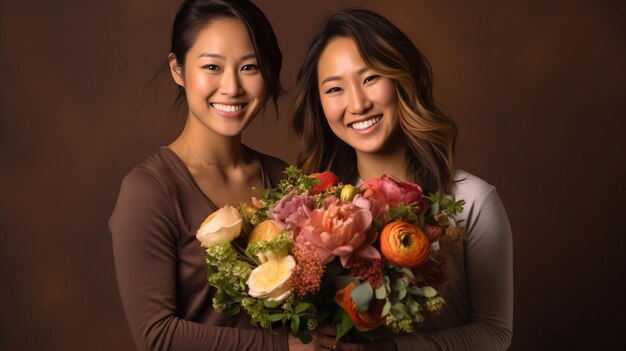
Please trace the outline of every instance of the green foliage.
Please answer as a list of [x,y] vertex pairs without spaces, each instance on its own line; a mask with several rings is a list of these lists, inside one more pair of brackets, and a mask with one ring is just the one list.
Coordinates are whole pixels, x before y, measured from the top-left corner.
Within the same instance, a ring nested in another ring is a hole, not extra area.
[[290,235],[287,231],[282,231],[277,237],[272,240],[268,241],[261,240],[250,244],[246,250],[246,254],[250,257],[254,257],[258,253],[270,251],[276,252],[285,251],[289,251],[293,245],[293,241]]
[[346,311],[341,308],[338,308],[335,313],[334,318],[334,324],[336,324],[337,332],[336,336],[336,340],[339,340],[351,330],[355,326],[349,315]]
[[398,206],[389,208],[388,213],[389,217],[388,222],[395,221],[402,221],[414,223],[418,223],[420,219],[416,214],[419,210],[419,205],[416,203],[408,205],[401,203]]
[[440,192],[428,194],[426,197],[431,203],[431,211],[434,215],[434,213],[441,212],[451,217],[454,217],[462,212],[465,204],[465,200],[456,200],[455,195],[446,195]]

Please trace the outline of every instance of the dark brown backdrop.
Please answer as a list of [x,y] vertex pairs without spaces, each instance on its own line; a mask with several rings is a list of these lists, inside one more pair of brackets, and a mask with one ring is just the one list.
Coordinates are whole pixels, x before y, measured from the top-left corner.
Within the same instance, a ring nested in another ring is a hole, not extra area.
[[[626,73],[624,7],[617,2],[559,1],[509,4],[481,1],[452,6],[433,1],[263,1],[257,1],[274,25],[285,55],[284,86],[293,89],[296,71],[314,27],[324,12],[354,4],[380,11],[407,32],[429,58],[434,70],[436,96],[445,111],[455,117],[461,130],[457,153],[459,166],[496,184],[507,208],[515,234],[515,327],[512,350],[600,349],[616,344],[623,326],[624,298],[624,168],[622,152],[626,150],[624,117]],[[0,1],[0,165],[0,231],[0,350],[132,350],[133,346],[118,298],[107,223],[123,174],[159,145],[167,144],[179,132],[183,119],[172,112],[174,88],[166,74],[150,81],[167,54],[170,27],[178,1],[133,0],[87,1],[82,0]],[[286,130],[286,114],[291,98],[289,94],[281,100],[278,120],[270,108],[244,136],[247,144],[293,163],[296,149]]]

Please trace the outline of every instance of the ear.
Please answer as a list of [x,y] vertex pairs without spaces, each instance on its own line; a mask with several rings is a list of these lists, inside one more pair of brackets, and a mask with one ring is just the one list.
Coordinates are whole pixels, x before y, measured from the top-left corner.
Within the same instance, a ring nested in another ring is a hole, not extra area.
[[177,59],[175,55],[171,52],[168,56],[168,62],[170,69],[171,74],[175,82],[180,86],[184,88],[184,80],[183,69],[182,65],[179,64]]

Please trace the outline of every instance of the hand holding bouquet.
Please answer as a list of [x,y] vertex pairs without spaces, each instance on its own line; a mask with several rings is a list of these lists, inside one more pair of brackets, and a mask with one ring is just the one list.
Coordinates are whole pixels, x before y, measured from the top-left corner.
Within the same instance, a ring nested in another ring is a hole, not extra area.
[[446,251],[441,247],[462,241],[464,230],[454,218],[462,209],[464,202],[438,194],[423,195],[420,185],[398,181],[388,176],[365,181],[358,189],[351,185],[342,185],[334,174],[326,172],[305,176],[297,167],[288,167],[285,172],[288,176],[276,188],[263,190],[260,199],[253,198],[250,204],[241,204],[239,209],[227,206],[209,215],[196,234],[206,251],[206,259],[209,266],[208,283],[217,290],[212,301],[216,310],[234,315],[242,309],[251,317],[251,324],[270,329],[277,326],[287,327],[305,342],[311,339],[308,332],[323,322],[335,324],[339,340],[360,341],[415,331],[429,314],[440,312],[445,303],[440,294],[447,280]]

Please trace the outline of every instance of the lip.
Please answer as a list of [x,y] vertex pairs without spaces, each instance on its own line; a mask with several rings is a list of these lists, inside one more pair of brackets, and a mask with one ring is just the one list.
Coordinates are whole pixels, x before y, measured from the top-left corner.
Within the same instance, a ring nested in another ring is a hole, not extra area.
[[[357,120],[358,121],[353,121],[347,124],[348,129],[352,132],[357,134],[364,135],[370,134],[376,131],[380,126],[383,118],[383,114],[381,113]],[[371,125],[361,129],[354,129],[352,126],[356,123],[361,123],[373,120],[374,119],[379,119],[375,123]]]
[[247,110],[248,103],[234,103],[230,102],[230,103],[213,102],[209,104],[213,110],[217,112],[220,115],[229,118],[234,118],[239,116]]

